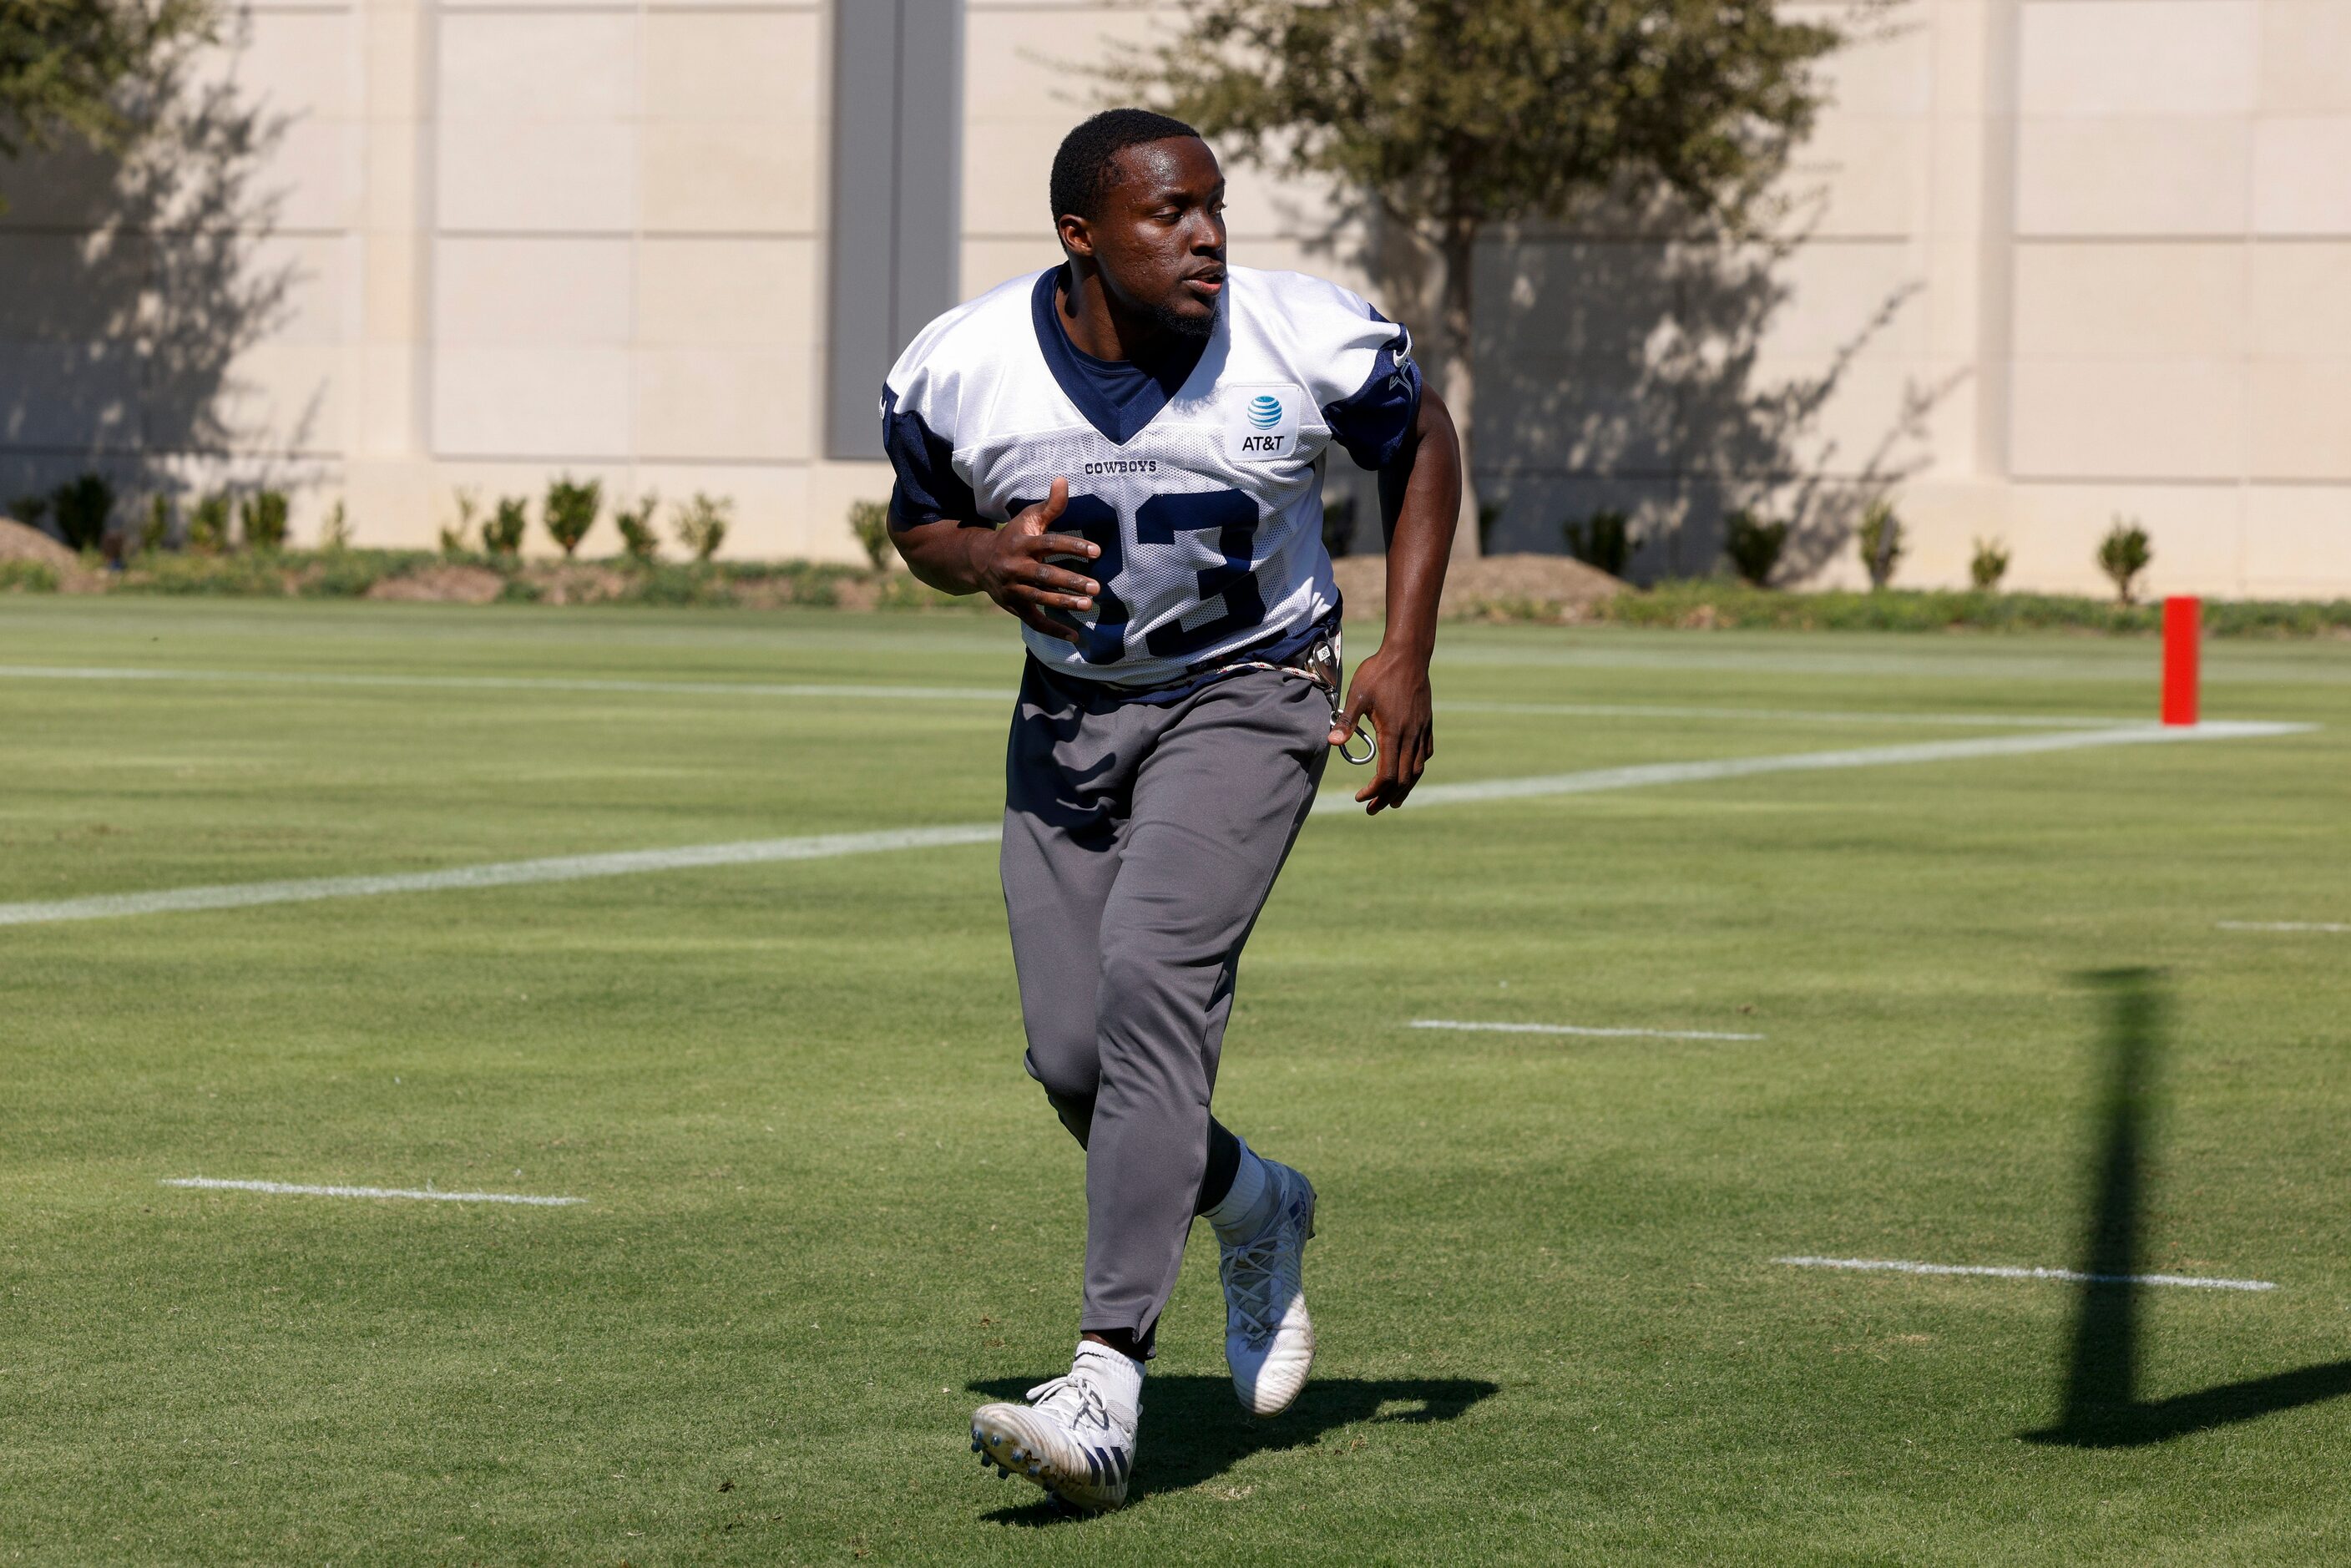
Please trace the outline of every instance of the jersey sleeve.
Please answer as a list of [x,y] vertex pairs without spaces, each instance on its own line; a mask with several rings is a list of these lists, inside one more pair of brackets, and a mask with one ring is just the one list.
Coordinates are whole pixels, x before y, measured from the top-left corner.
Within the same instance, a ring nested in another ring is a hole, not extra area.
[[1326,280],[1299,274],[1281,275],[1275,290],[1290,345],[1333,440],[1362,467],[1377,470],[1392,463],[1416,425],[1423,387],[1421,371],[1412,357],[1410,333],[1351,290]]
[[904,529],[945,519],[976,523],[980,520],[975,494],[953,467],[954,440],[934,429],[920,409],[901,407],[896,391],[885,384],[881,402],[883,446],[895,474],[888,516],[893,528]]
[[970,318],[977,303],[948,311],[918,333],[886,375],[880,402],[883,448],[895,474],[888,517],[893,528],[904,529],[944,519],[980,523],[977,500],[967,478],[955,468],[954,455],[972,398]]
[[1393,462],[1416,425],[1423,390],[1422,372],[1411,355],[1409,331],[1367,305],[1370,320],[1393,331],[1393,340],[1378,346],[1370,372],[1359,388],[1345,397],[1323,406],[1323,417],[1336,441],[1360,467],[1381,470]]

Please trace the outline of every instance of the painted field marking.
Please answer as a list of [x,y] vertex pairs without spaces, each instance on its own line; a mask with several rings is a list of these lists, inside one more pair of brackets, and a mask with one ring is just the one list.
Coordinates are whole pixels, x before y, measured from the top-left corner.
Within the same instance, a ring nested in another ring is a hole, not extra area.
[[[2150,724],[2134,727],[1702,761],[1655,764],[1555,775],[1419,787],[1407,800],[1406,808],[1597,792],[1652,785],[1707,781],[1781,773],[1962,760],[1992,756],[2033,755],[2102,747],[2169,744],[2182,741],[2274,737],[2311,731],[2313,725],[2241,721],[2168,727]],[[1316,801],[1315,811],[1355,810],[1351,792],[1327,791]]]
[[[459,676],[351,672],[280,672],[102,666],[0,665],[0,679],[254,684],[387,689],[525,691],[878,700],[1008,702],[1014,693],[997,687],[663,681],[574,677]],[[1792,710],[1678,705],[1457,701],[1439,702],[1443,712],[1562,716],[1734,720],[2041,728],[2135,725],[2138,720],[2106,716],[1911,714],[1846,710]]]
[[196,887],[93,896],[47,903],[0,904],[0,926],[242,907],[340,898],[554,883],[685,869],[829,858],[871,852],[996,841],[1000,825],[988,823],[731,842],[481,864],[422,873],[295,880]]
[[265,1181],[193,1177],[162,1179],[159,1185],[185,1188],[249,1191],[274,1194],[461,1202],[480,1202],[546,1207],[576,1206],[588,1201],[581,1197],[473,1192],[450,1192],[433,1189],[392,1189],[360,1186],[290,1184]]
[[2218,924],[2217,929],[2246,932],[2351,934],[2351,924],[2322,922],[2301,922],[2286,921],[2266,922],[2223,921]]
[[1756,1033],[1592,1027],[1514,1022],[1416,1019],[1410,1021],[1409,1028],[1454,1031],[1478,1031],[1605,1038],[1635,1038],[1726,1041],[1761,1041],[1768,1037]]
[[[563,882],[657,872],[824,858],[899,850],[994,842],[1001,824],[989,822],[729,842],[501,862],[420,873],[229,884],[0,904],[0,926],[251,906],[349,897]],[[2165,728],[2158,726],[1939,742],[1895,747],[1639,766],[1419,788],[1409,803],[1416,807],[1559,796],[1790,772],[1960,760],[1993,756],[2029,755],[2099,747],[2280,736],[2308,732],[2315,725],[2241,722]],[[1313,814],[1353,813],[1360,810],[1344,789],[1325,791],[1314,801]]]
[[2098,1275],[2061,1269],[1947,1265],[1910,1261],[1794,1256],[1773,1259],[1774,1262],[1790,1266],[1870,1271],[1892,1271],[1925,1275],[1954,1275],[2103,1283],[2121,1283],[2256,1291],[2266,1291],[2279,1288],[2272,1281],[2157,1274],[2137,1275]]
[[1978,727],[2073,728],[2086,727],[2135,727],[2146,721],[2116,716],[2066,715],[2011,715],[1754,708],[1750,707],[1636,704],[1508,702],[1472,699],[1437,702],[1438,712],[1598,717],[1639,717]]

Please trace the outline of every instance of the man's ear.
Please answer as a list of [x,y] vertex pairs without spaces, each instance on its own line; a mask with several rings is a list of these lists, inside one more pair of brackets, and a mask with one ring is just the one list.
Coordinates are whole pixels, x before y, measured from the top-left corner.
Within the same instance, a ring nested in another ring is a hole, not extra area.
[[1057,219],[1057,232],[1064,251],[1071,255],[1092,259],[1093,252],[1088,220],[1074,214],[1064,214]]

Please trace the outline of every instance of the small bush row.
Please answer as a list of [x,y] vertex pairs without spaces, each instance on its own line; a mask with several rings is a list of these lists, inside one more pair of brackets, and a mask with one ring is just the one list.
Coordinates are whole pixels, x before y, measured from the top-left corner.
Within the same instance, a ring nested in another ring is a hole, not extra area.
[[[133,553],[186,549],[201,554],[224,554],[239,548],[266,554],[282,550],[288,542],[289,497],[285,491],[266,486],[244,491],[220,490],[201,494],[192,499],[183,524],[171,494],[154,491],[131,510],[133,526],[117,526],[118,494],[103,475],[89,471],[43,495],[20,496],[7,505],[7,517],[36,528],[47,523],[68,547],[82,553],[100,553],[118,568]],[[349,541],[349,531],[340,502],[323,525],[322,542],[330,548]]]
[[[485,512],[479,491],[460,488],[455,495],[457,521],[439,529],[440,550],[444,558],[461,559],[475,550],[496,559],[518,559],[528,530],[528,497],[501,497]],[[601,515],[604,497],[601,480],[575,481],[566,474],[550,481],[540,505],[541,527],[567,559],[573,559]],[[690,499],[671,507],[671,536],[695,561],[708,562],[723,543],[732,523],[733,501],[697,491]],[[632,502],[615,507],[614,517],[624,559],[648,566],[660,559],[659,497],[650,489]]]
[[[1724,559],[1741,580],[1757,588],[1766,587],[1778,566],[1793,528],[1789,520],[1763,520],[1750,508],[1741,507],[1725,518]],[[1622,578],[1638,543],[1626,513],[1606,508],[1582,519],[1568,519],[1561,527],[1567,553],[1611,575]],[[1880,497],[1866,503],[1855,531],[1856,547],[1873,591],[1886,591],[1910,547],[1907,531],[1889,499]],[[2149,536],[2137,521],[2117,516],[2095,553],[2098,568],[2116,586],[2117,605],[2128,607],[2137,603],[2137,581],[2154,560]],[[1997,592],[2012,559],[2003,540],[1977,538],[1970,561],[1970,580],[1980,592]],[[1481,517],[1481,535],[1491,520]]]

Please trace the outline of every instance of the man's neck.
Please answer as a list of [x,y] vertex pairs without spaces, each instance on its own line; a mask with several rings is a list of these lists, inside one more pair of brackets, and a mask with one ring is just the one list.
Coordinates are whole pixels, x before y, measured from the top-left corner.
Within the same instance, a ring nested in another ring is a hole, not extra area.
[[1121,308],[1102,286],[1099,274],[1072,263],[1065,263],[1056,294],[1056,316],[1068,340],[1079,350],[1097,359],[1112,362],[1128,361],[1146,366],[1163,363],[1180,353],[1184,346],[1177,335],[1155,320]]

